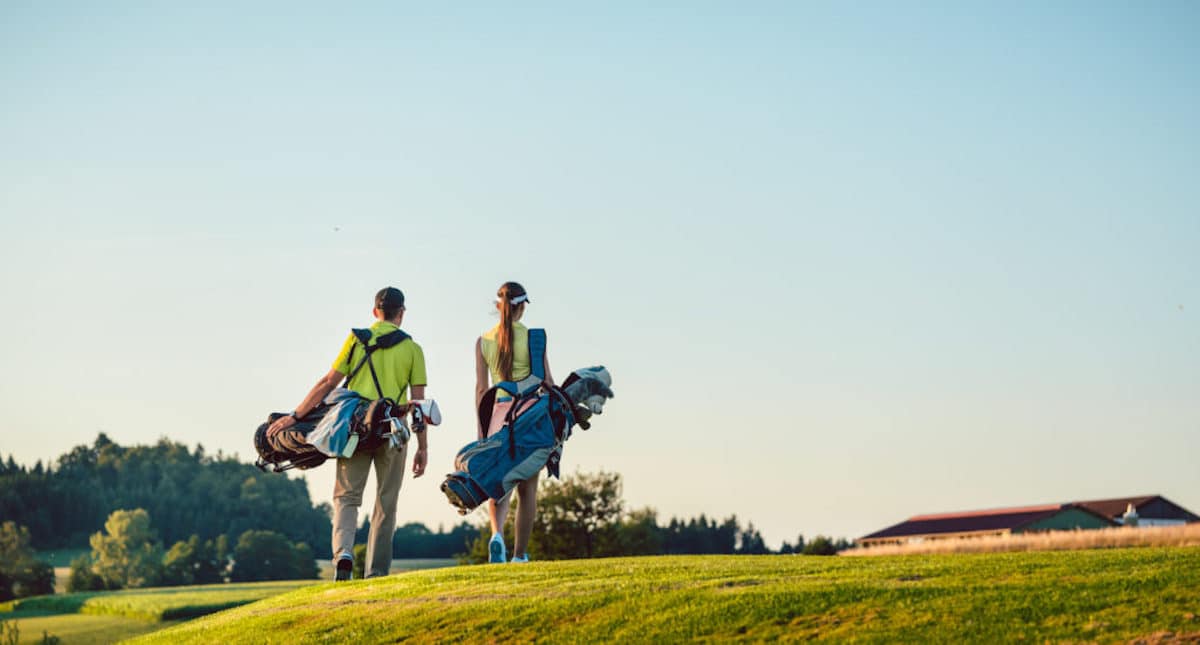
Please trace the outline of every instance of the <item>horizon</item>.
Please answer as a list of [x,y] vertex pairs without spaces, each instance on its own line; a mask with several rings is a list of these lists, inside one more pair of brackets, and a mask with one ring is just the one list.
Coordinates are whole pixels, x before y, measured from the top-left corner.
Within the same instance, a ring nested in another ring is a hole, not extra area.
[[[291,410],[333,360],[349,329],[370,323],[374,291],[393,284],[408,297],[404,327],[425,350],[430,387],[447,421],[431,431],[428,474],[402,487],[396,521],[452,525],[460,519],[436,488],[458,449],[474,438],[472,344],[495,320],[490,303],[502,281],[520,280],[533,299],[523,323],[547,329],[554,374],[600,363],[611,369],[616,399],[565,447],[563,472],[618,471],[628,508],[654,507],[664,518],[733,515],[756,526],[772,549],[802,534],[856,538],[917,514],[1149,493],[1200,510],[1200,251],[1200,5],[1179,1],[1138,8],[1117,3],[882,6],[701,3],[684,7],[392,6],[385,3],[168,6],[6,3],[0,16],[0,291],[7,313],[0,321],[0,404],[9,414],[0,449],[21,463],[47,462],[102,432],[122,445],[171,440],[253,459],[252,433],[270,412]],[[305,475],[313,502],[331,501],[332,465]]]

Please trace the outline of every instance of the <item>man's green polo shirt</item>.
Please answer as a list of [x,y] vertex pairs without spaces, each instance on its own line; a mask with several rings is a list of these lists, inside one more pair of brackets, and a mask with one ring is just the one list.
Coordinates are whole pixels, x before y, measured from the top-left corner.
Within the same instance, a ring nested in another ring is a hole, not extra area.
[[[371,359],[385,397],[400,403],[406,403],[408,386],[426,386],[426,374],[425,363],[421,347],[410,338],[392,347],[375,351]],[[332,368],[346,376],[363,360],[364,351],[351,333],[333,364]],[[364,364],[346,386],[367,399],[379,398],[368,366]],[[376,321],[370,328],[372,335],[372,343],[380,336],[399,329],[395,324],[385,321]]]

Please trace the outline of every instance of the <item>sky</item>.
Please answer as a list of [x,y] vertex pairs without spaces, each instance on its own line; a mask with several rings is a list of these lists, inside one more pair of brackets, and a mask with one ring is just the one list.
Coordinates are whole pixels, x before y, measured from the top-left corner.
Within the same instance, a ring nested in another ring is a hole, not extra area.
[[[425,348],[430,388],[447,420],[430,435],[430,473],[403,485],[398,520],[450,526],[460,519],[437,489],[459,448],[472,439],[474,338],[496,322],[491,300],[502,281],[520,280],[532,296],[525,323],[547,328],[553,371],[606,364],[617,396],[599,419],[565,446],[565,471],[618,471],[629,508],[653,507],[661,521],[700,514],[754,523],[772,547],[799,534],[857,537],[917,514],[1153,493],[1200,512],[1200,5],[1191,2],[633,3],[202,3],[11,2],[0,3],[0,304],[0,453],[32,466],[105,434],[124,445],[167,438],[252,460],[252,432],[271,410],[291,410],[331,364],[349,328],[369,325],[374,291],[391,284],[408,295],[404,328]],[[315,501],[330,501],[333,467],[303,473]]]

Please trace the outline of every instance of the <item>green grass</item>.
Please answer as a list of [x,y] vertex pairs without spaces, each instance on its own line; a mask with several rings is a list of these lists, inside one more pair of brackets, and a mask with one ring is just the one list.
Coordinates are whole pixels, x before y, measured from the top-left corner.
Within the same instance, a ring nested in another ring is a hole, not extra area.
[[[106,644],[155,631],[175,624],[179,621],[153,622],[110,615],[61,614],[48,616],[25,617],[15,621],[20,631],[20,643],[38,644],[42,642],[43,633],[58,637],[64,645],[97,645]],[[7,616],[0,614],[0,620],[9,620]]]
[[793,556],[738,557],[734,556],[655,557],[468,567],[409,572],[387,578],[308,587],[142,637],[139,643],[266,642],[357,642],[497,640],[572,642],[671,641],[722,639],[772,640],[776,639],[893,642],[1121,641],[1157,632],[1200,633],[1200,547],[861,558],[828,558]]
[[111,592],[91,592],[40,596],[0,604],[0,619],[7,619],[3,612],[16,612],[11,618],[65,614],[113,615],[150,621],[158,621],[191,618],[238,606],[314,584],[314,580],[267,582],[136,589]]
[[0,621],[14,621],[20,629],[21,643],[36,643],[41,641],[43,632],[59,637],[65,645],[80,643],[109,643],[165,628],[187,619],[245,604],[314,584],[314,580],[142,589],[40,596],[0,604]]

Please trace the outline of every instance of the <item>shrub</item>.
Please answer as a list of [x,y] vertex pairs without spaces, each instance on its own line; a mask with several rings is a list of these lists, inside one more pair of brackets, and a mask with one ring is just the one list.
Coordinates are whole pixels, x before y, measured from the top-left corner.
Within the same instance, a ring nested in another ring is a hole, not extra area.
[[72,560],[70,567],[70,572],[66,587],[68,592],[98,591],[106,588],[104,578],[93,571],[93,563],[90,555],[84,554]]
[[230,577],[233,582],[274,580],[313,579],[319,577],[319,570],[316,566],[311,547],[304,543],[293,545],[281,534],[273,531],[257,530],[248,530],[239,537],[234,553],[234,562]]
[[0,525],[0,601],[37,595],[54,594],[55,579],[53,567],[36,559],[30,544],[30,534],[27,528],[8,521]]

